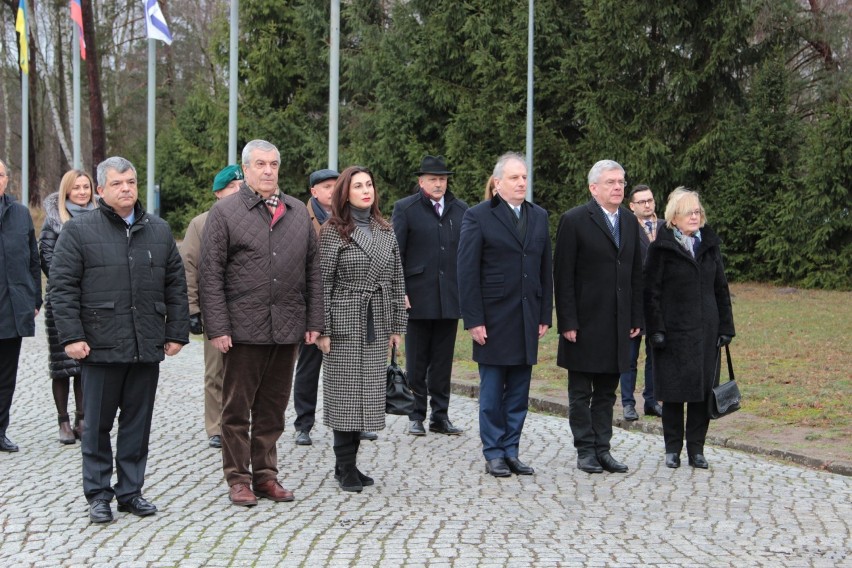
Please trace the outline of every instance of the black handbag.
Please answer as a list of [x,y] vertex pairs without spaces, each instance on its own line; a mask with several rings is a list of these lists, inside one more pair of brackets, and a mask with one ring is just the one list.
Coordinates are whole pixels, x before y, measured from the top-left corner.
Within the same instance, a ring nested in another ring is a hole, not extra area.
[[708,401],[708,411],[710,419],[717,419],[737,411],[741,408],[741,395],[735,378],[729,349],[729,345],[724,346],[726,356],[729,375],[729,380],[720,385],[720,369],[722,354],[721,348],[718,354],[714,383],[714,387],[710,393]]
[[386,405],[386,413],[394,415],[410,415],[414,409],[414,397],[407,380],[405,373],[398,365],[396,359],[396,346],[392,347],[391,361],[387,368]]

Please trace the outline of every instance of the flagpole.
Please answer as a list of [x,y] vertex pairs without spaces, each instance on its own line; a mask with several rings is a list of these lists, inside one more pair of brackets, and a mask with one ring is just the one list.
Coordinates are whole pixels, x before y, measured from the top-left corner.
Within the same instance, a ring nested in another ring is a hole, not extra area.
[[82,164],[81,159],[81,106],[80,63],[80,32],[75,24],[73,27],[73,82],[73,118],[72,135],[73,157],[73,169],[81,169]]
[[527,92],[527,110],[526,143],[527,181],[526,201],[533,202],[533,116],[534,44],[534,0],[529,0],[528,31],[528,63]]
[[338,133],[339,111],[339,58],[340,36],[340,0],[331,0],[331,13],[330,32],[331,38],[330,61],[329,96],[329,134],[328,169],[337,170],[338,164]]
[[237,112],[238,82],[238,64],[239,0],[231,0],[230,27],[230,50],[229,73],[229,134],[228,157],[228,164],[237,164],[237,131],[238,121]]
[[21,87],[22,97],[21,107],[22,111],[21,156],[21,203],[26,206],[29,206],[29,155],[28,153],[29,139],[28,125],[29,121],[29,96],[28,75],[22,71],[21,73],[22,89]]
[[155,126],[156,74],[156,39],[148,39],[148,96],[147,101],[148,105],[147,132],[147,193],[146,208],[148,212],[158,214],[155,210],[154,188],[155,166]]

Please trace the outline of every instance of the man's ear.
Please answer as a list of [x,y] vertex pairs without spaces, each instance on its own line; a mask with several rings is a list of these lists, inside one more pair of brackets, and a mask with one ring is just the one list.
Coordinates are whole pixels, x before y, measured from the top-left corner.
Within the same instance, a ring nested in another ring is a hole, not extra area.
[[103,186],[97,186],[97,193],[99,196],[103,196],[103,190],[104,190]]

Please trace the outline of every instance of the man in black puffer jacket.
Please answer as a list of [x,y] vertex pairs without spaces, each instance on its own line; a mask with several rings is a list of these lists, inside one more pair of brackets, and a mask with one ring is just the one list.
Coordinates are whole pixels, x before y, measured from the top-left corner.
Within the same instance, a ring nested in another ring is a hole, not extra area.
[[[119,509],[142,517],[156,513],[156,507],[142,497],[149,436],[160,363],[166,355],[176,355],[188,340],[188,308],[184,268],[169,227],[162,219],[147,213],[137,201],[136,169],[126,159],[112,156],[98,166],[97,177],[100,208],[90,214],[74,218],[65,225],[56,244],[50,277],[51,297],[59,338],[68,356],[81,361],[87,422],[82,438],[83,486],[92,523],[112,521],[110,502],[115,495]],[[118,408],[121,412],[115,458],[118,476],[116,487],[110,487],[113,459],[109,436]]]

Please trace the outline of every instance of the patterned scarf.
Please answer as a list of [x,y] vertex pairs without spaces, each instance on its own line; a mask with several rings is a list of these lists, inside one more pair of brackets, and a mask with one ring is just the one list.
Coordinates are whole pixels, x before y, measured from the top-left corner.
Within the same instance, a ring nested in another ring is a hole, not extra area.
[[673,233],[676,240],[691,256],[695,257],[695,253],[701,241],[700,229],[692,236],[685,235],[677,228],[673,226]]

